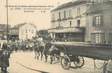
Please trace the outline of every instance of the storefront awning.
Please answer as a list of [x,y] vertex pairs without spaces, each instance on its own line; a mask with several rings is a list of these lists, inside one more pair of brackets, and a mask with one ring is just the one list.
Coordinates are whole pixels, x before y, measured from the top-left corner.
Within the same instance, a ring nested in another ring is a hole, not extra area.
[[81,33],[85,31],[81,29],[83,28],[81,28],[69,27],[67,28],[62,28],[58,29],[60,28],[49,29],[48,32],[51,33],[67,33],[72,32]]

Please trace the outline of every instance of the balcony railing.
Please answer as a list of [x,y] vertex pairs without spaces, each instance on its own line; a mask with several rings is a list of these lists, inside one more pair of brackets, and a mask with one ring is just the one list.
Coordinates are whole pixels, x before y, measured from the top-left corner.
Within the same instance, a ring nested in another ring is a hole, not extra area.
[[56,22],[56,20],[51,20],[51,22]]
[[58,20],[57,18],[57,21],[61,21],[60,17]]
[[62,18],[62,20],[67,20],[67,18]]
[[73,19],[73,17],[68,17],[68,19]]

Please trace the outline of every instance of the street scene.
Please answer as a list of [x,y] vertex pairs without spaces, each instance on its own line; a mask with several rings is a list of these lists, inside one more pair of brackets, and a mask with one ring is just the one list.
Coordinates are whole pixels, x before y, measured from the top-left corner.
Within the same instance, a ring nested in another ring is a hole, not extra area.
[[112,0],[59,0],[26,0],[16,0],[18,1],[12,0],[0,0],[0,73],[112,73]]
[[[34,53],[32,52],[24,52],[20,51],[22,52],[15,52],[11,55],[10,62],[9,73],[99,73],[103,70],[101,69],[100,69],[94,68],[94,64],[93,59],[85,58],[87,61],[85,62],[85,66],[81,68],[77,69],[72,68],[69,70],[64,70],[61,66],[59,62],[60,61],[56,61],[52,64],[50,64],[49,60],[48,62],[44,62],[44,59],[43,61],[39,60],[36,60],[34,57]],[[98,63],[104,63],[101,61],[98,62],[97,60]],[[99,64],[98,66],[99,68],[102,66]]]

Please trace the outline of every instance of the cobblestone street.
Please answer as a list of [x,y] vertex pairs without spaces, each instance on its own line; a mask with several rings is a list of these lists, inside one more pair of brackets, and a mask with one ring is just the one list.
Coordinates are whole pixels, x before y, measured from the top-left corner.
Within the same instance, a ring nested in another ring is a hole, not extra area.
[[11,54],[10,63],[10,67],[8,68],[8,72],[11,73],[101,73],[101,69],[98,69],[94,68],[94,63],[92,59],[85,58],[85,64],[82,68],[78,69],[72,69],[72,68],[69,70],[65,70],[61,67],[60,63],[58,63],[50,64],[49,61],[46,63],[43,61],[38,60],[34,59],[34,53],[32,52],[24,52],[20,51],[22,52],[13,52],[13,54]]

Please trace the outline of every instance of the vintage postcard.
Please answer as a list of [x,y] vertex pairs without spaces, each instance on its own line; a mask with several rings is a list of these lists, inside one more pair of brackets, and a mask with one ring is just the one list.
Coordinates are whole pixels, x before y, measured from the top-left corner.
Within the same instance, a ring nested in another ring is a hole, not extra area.
[[0,0],[0,73],[112,73],[112,0]]

